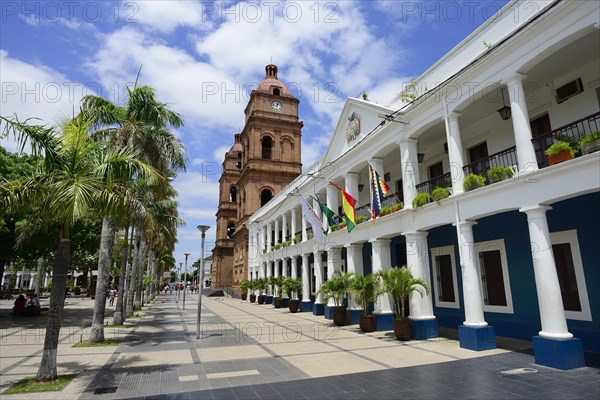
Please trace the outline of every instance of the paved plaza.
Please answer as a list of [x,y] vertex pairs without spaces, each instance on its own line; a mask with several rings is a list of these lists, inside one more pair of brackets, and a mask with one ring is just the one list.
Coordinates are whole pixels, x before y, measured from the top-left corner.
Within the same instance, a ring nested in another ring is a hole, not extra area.
[[[596,399],[600,397],[600,370],[588,367],[566,372],[535,365],[527,343],[501,342],[496,350],[477,352],[461,349],[455,340],[444,338],[403,343],[396,340],[391,332],[361,333],[357,326],[334,327],[332,322],[308,313],[290,314],[287,309],[276,309],[271,305],[251,304],[228,298],[203,298],[202,337],[196,341],[197,295],[187,294],[185,311],[181,296],[178,302],[175,294],[161,294],[154,303],[139,313],[140,318],[127,320],[131,328],[105,329],[106,336],[125,339],[118,347],[72,348],[73,344],[88,337],[94,301],[83,298],[68,298],[58,354],[59,374],[76,373],[77,377],[61,392],[39,393],[23,395],[1,395],[3,400],[20,399],[120,399],[126,398],[211,399],[304,399],[473,398],[521,398],[558,399],[581,398]],[[0,305],[0,390],[25,377],[35,375],[41,356],[46,316],[13,318],[9,314],[12,301],[3,300]],[[112,321],[113,308],[107,307],[107,321]]]

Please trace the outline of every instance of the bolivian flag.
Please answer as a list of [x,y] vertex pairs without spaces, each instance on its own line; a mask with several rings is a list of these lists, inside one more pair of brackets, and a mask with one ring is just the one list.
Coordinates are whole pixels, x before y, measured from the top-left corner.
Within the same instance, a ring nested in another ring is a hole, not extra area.
[[348,193],[336,184],[332,182],[328,182],[342,192],[342,205],[347,227],[348,233],[356,226],[355,211],[355,199]]

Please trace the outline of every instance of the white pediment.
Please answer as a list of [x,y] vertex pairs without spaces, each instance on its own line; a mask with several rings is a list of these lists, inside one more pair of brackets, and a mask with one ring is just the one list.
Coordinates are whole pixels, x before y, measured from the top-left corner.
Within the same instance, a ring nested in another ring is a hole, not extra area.
[[354,98],[347,98],[346,102],[341,113],[327,150],[322,159],[323,165],[334,161],[359,143],[383,121],[382,116],[391,114],[394,110],[388,108],[381,105]]

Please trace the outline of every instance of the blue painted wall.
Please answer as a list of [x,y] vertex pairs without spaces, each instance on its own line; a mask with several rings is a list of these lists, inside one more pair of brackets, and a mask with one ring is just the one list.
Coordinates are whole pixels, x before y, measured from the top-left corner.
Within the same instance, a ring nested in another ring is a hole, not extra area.
[[372,251],[372,247],[371,243],[367,242],[363,246],[362,250],[364,275],[368,275],[368,274],[372,273],[372,266],[371,259]]
[[567,320],[569,331],[576,337],[582,339],[584,349],[593,351],[600,352],[600,254],[599,246],[600,240],[600,213],[598,209],[600,202],[600,193],[591,194],[553,204],[553,210],[547,212],[549,228],[551,232],[577,229],[577,235],[579,243],[588,295],[592,317],[592,321]]
[[[485,312],[486,322],[495,327],[497,335],[529,340],[540,331],[541,327],[526,214],[513,211],[479,219],[473,229],[475,242],[504,239],[506,252],[514,313],[510,314]],[[576,229],[578,236],[586,283],[592,315],[592,321],[568,320],[569,331],[582,340],[585,350],[600,352],[600,297],[596,294],[600,292],[600,252],[597,247],[600,240],[600,213],[596,212],[600,199],[600,193],[596,193],[553,204],[553,210],[547,213],[549,227],[551,232]],[[428,237],[428,247],[432,248],[453,245],[455,253],[460,309],[433,307],[440,326],[455,328],[464,321],[464,301],[462,293],[462,278],[458,252],[456,228],[448,225],[430,229]],[[431,276],[435,279],[432,267]],[[430,266],[433,261],[430,257]]]

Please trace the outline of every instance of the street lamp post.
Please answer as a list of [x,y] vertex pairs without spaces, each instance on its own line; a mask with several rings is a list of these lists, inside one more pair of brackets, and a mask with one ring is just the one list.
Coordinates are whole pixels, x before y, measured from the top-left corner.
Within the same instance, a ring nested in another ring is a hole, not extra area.
[[196,339],[200,339],[200,331],[201,313],[202,293],[202,289],[204,277],[204,271],[203,267],[204,253],[205,235],[206,231],[210,228],[210,226],[204,225],[200,225],[197,227],[201,232],[201,251],[200,266],[201,272],[200,283],[198,291],[198,307],[197,312],[196,335]]
[[184,284],[183,301],[182,308],[185,309],[185,300],[187,288],[187,265],[188,255],[189,257],[190,253],[184,253],[185,257],[185,261],[184,280]]
[[181,272],[183,263],[181,262],[179,263],[178,276],[178,293],[177,300],[179,300],[181,292]]

